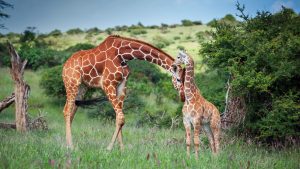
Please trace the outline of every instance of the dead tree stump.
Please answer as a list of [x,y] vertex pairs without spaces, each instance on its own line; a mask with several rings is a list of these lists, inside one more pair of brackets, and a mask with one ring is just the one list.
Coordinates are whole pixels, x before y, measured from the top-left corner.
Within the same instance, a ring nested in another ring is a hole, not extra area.
[[22,62],[21,59],[12,45],[12,44],[8,43],[9,52],[11,56],[11,61],[12,67],[10,72],[14,81],[15,87],[14,91],[15,95],[15,110],[16,126],[16,130],[22,132],[26,132],[28,129],[28,119],[27,110],[28,106],[27,102],[30,89],[29,85],[25,83],[24,78],[23,80],[24,71],[27,61],[28,60],[26,60]]
[[7,97],[2,101],[0,101],[0,112],[4,109],[8,107],[13,103],[14,103],[15,99],[15,95],[13,92],[12,95]]

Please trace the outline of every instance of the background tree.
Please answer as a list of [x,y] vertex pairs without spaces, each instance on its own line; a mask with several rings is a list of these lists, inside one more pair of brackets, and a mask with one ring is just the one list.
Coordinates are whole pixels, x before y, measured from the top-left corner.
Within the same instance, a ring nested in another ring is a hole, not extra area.
[[[231,80],[232,94],[245,100],[246,108],[246,115],[244,125],[239,127],[237,131],[244,134],[251,135],[257,140],[263,141],[266,143],[288,143],[292,140],[299,140],[300,132],[300,127],[299,123],[300,117],[300,108],[299,104],[300,96],[300,74],[299,70],[300,66],[300,29],[300,16],[290,9],[283,8],[280,12],[273,14],[265,11],[259,12],[254,18],[242,17],[246,20],[241,24],[235,25],[224,23],[218,23],[216,27],[216,31],[212,33],[214,40],[210,43],[205,43],[201,52],[205,57],[205,61],[211,69],[217,69],[226,74],[231,74]],[[243,15],[243,8],[237,7]]]
[[[13,5],[2,0],[0,0],[0,18],[1,22],[3,22],[2,20],[10,17],[9,16],[7,13],[6,13],[2,11],[6,8],[13,8]],[[0,23],[0,29],[4,29],[5,27],[3,23]]]

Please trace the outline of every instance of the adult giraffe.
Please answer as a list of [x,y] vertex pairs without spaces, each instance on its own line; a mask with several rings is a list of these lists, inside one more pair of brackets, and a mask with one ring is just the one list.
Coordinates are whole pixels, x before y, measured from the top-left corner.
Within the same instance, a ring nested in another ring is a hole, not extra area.
[[[64,109],[64,115],[66,127],[66,141],[68,147],[72,147],[71,126],[77,107],[75,103],[75,100],[79,99],[85,92],[84,88],[80,88],[82,83],[89,87],[102,88],[112,105],[116,114],[116,127],[110,143],[107,148],[108,150],[112,150],[115,141],[117,137],[122,150],[124,146],[122,142],[122,128],[125,122],[124,114],[122,110],[126,92],[126,83],[130,71],[127,65],[127,61],[134,59],[144,60],[156,64],[160,66],[172,74],[172,64],[175,60],[173,58],[161,50],[147,43],[138,40],[112,35],[104,40],[100,45],[92,49],[79,51],[71,56],[64,64],[62,75],[66,91],[66,95],[67,97]],[[173,85],[175,86],[176,81],[173,77]],[[183,97],[182,90],[181,92],[180,92]]]

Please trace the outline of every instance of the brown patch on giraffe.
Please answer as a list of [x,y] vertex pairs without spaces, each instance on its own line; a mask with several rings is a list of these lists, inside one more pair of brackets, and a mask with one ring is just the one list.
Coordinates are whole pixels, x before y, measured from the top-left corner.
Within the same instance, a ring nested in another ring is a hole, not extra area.
[[95,68],[100,76],[103,72],[104,68],[104,62],[100,63],[96,63],[95,65]]
[[123,79],[123,76],[121,72],[116,72],[115,74],[115,78],[116,80],[120,80]]
[[116,56],[117,54],[117,52],[115,48],[110,48],[110,49],[106,51],[106,55],[109,56]]
[[159,53],[157,52],[159,51],[153,50],[152,49],[151,54],[154,58],[158,58]]
[[119,54],[130,53],[132,52],[132,49],[129,47],[121,47],[119,50]]
[[122,41],[121,44],[121,46],[128,46],[130,42],[126,41]]
[[92,65],[96,64],[95,63],[95,55],[94,54],[90,54],[89,56],[89,60]]
[[115,40],[113,44],[113,47],[118,48],[121,46],[121,41]]
[[99,55],[96,55],[95,59],[97,59],[94,61],[99,62],[103,62],[106,58],[106,56],[104,52],[101,53],[97,54]]
[[146,54],[150,54],[151,49],[149,47],[143,46],[142,45],[141,50],[142,52]]
[[93,68],[92,68],[89,74],[90,74],[91,77],[95,77],[98,76],[98,75],[95,69]]
[[133,42],[128,45],[133,49],[139,49],[141,45],[135,42]]
[[89,74],[90,70],[94,67],[91,65],[86,65],[88,66],[84,66],[82,69],[82,70],[84,73],[85,74]]
[[152,57],[150,55],[146,55],[145,59],[148,61],[152,61]]
[[91,77],[90,75],[83,75],[83,81],[87,82],[88,84],[90,82],[92,78]]
[[83,62],[82,65],[85,66],[90,65],[90,61],[86,58],[83,58]]
[[97,78],[93,78],[90,82],[91,85],[99,87],[102,85],[100,83],[101,77],[95,77]]
[[126,60],[130,60],[133,59],[133,56],[130,54],[123,54],[120,56]]
[[116,66],[120,66],[120,62],[119,65],[116,65],[112,62],[114,61],[108,60],[106,62],[106,67],[108,68],[109,72],[115,72],[117,70]]
[[137,51],[135,51],[132,53],[134,57],[143,57],[144,55],[143,56],[142,52],[135,50]]
[[158,60],[157,63],[159,65],[163,64],[162,63],[161,60]]

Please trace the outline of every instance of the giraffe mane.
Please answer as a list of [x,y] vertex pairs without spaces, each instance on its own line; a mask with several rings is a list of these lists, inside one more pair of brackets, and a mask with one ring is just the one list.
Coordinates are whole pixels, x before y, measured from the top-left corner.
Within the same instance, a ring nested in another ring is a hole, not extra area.
[[158,51],[166,56],[171,60],[174,61],[174,58],[170,56],[170,55],[158,48],[154,46],[149,43],[139,40],[131,38],[125,37],[118,35],[111,35],[107,37],[107,39],[110,38],[119,38],[125,40],[132,41],[146,45],[147,45],[152,48]]

